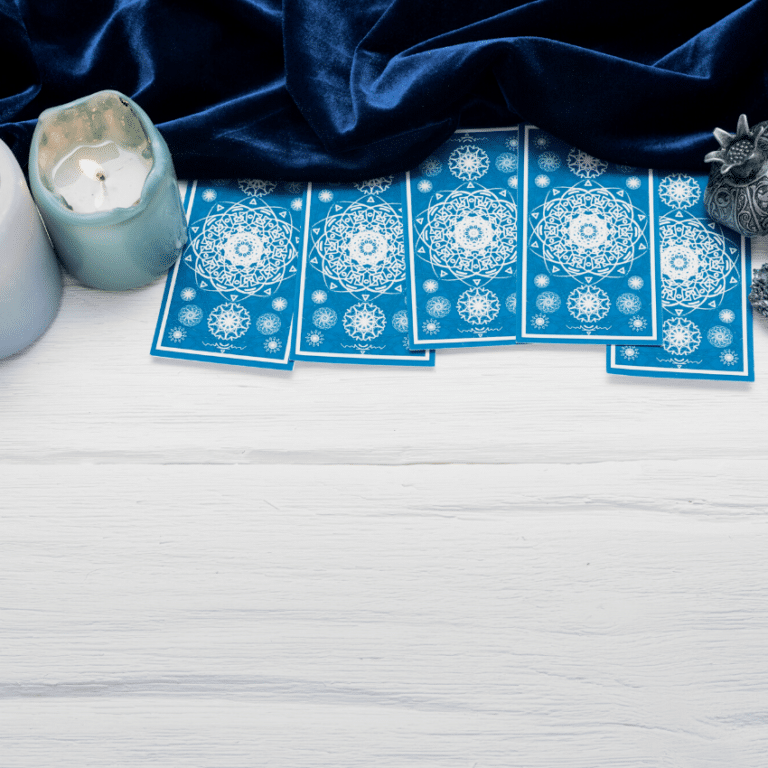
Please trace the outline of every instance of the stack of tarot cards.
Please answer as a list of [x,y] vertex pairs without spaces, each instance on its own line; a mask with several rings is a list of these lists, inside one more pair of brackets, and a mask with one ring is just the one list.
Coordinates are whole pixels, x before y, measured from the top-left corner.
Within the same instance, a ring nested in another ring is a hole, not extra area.
[[191,182],[184,198],[190,237],[186,250],[168,276],[152,348],[153,355],[250,366],[291,369],[295,361],[433,366],[436,349],[526,343],[603,344],[607,349],[607,371],[614,374],[753,381],[751,312],[747,298],[751,272],[748,240],[708,219],[702,201],[706,177],[615,165],[592,156],[532,126],[460,130],[415,170],[349,184],[284,182],[248,179]]

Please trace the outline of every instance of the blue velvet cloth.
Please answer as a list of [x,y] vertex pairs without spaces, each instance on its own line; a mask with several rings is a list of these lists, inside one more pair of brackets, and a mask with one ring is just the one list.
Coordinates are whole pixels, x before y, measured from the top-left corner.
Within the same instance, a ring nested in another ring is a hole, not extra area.
[[25,168],[34,123],[41,110],[110,87],[129,95],[146,110],[169,144],[179,176],[349,180],[413,168],[457,127],[496,126],[528,121],[604,159],[635,165],[701,171],[705,153],[717,147],[710,132],[717,126],[734,132],[739,113],[746,112],[752,124],[768,118],[767,81],[768,0],[707,5],[671,0],[287,0],[219,0],[199,4],[184,0],[0,0],[0,134]]

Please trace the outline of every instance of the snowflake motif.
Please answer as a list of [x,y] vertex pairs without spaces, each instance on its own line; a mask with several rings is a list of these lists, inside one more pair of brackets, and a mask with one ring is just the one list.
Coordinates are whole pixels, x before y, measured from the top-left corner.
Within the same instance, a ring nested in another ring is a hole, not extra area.
[[308,333],[305,337],[306,343],[311,346],[314,347],[321,345],[324,340],[323,334],[318,330],[313,330]]
[[215,190],[211,189],[206,189],[202,194],[202,199],[206,202],[212,202],[217,199],[217,194]]
[[617,170],[622,173],[627,175],[632,174],[638,169],[633,166],[623,164],[616,166]]
[[238,185],[240,189],[245,195],[262,197],[271,193],[276,188],[276,183],[272,181],[257,179],[238,179]]
[[176,327],[169,330],[168,336],[169,340],[175,343],[179,343],[183,341],[187,336],[187,331],[180,327]]
[[319,304],[323,304],[327,299],[327,293],[323,290],[315,290],[311,295],[311,299],[313,303]]
[[628,189],[632,190],[636,190],[640,188],[642,183],[639,177],[633,176],[626,179],[625,183]]
[[265,350],[269,353],[274,354],[278,352],[282,349],[283,343],[281,340],[275,337],[271,337],[265,341],[263,345]]
[[713,326],[708,332],[707,339],[711,345],[717,348],[723,348],[729,346],[733,340],[733,334],[727,327],[717,325],[719,326]]
[[718,316],[721,322],[728,323],[728,324],[734,321],[735,317],[735,313],[729,309],[724,309],[720,311]]
[[422,324],[422,328],[423,332],[428,334],[433,335],[437,334],[440,330],[440,323],[436,320],[427,320]]
[[370,341],[380,336],[386,325],[386,319],[382,310],[377,306],[367,302],[355,304],[347,310],[343,319],[343,325],[348,335],[358,341]]
[[601,320],[607,315],[610,308],[610,301],[607,293],[599,287],[590,285],[576,287],[569,295],[567,302],[568,311],[574,318],[582,322],[592,323]]
[[499,314],[500,304],[496,294],[485,288],[476,287],[466,291],[459,296],[457,303],[457,309],[460,315],[465,321],[475,325],[489,323]]
[[395,330],[401,333],[404,333],[408,331],[409,323],[407,312],[404,310],[400,310],[394,314],[392,318],[392,325]]
[[540,174],[535,177],[534,182],[536,186],[543,189],[550,185],[550,180],[548,176],[544,174]]
[[290,194],[297,194],[303,192],[304,188],[304,184],[301,182],[292,181],[286,183],[286,191]]
[[406,349],[410,349],[409,337],[406,335],[405,337],[404,335],[402,342],[402,346]]
[[548,287],[550,283],[550,279],[548,275],[544,274],[539,274],[535,276],[533,281],[535,286],[539,288],[544,288]]
[[518,179],[517,175],[512,175],[514,176],[510,176],[507,180],[507,184],[509,188],[513,189],[517,189],[518,187]]
[[360,191],[364,195],[378,195],[383,193],[392,185],[394,176],[390,175],[385,177],[378,177],[370,179],[354,184],[354,187]]
[[189,305],[182,307],[178,314],[178,320],[184,325],[188,327],[196,326],[203,318],[203,312],[200,307],[193,305]]
[[561,300],[558,294],[550,291],[546,291],[538,295],[536,302],[536,307],[541,311],[549,314],[557,311],[561,305]]
[[426,304],[426,310],[429,315],[436,318],[443,318],[449,314],[451,308],[451,304],[449,300],[442,296],[436,296],[429,299]]
[[250,316],[245,308],[238,304],[232,303],[226,303],[218,306],[209,314],[207,323],[209,330],[216,338],[227,341],[237,339],[244,335],[250,326]]
[[287,298],[279,297],[275,297],[271,303],[272,309],[279,312],[283,311],[287,308],[288,304]]
[[333,199],[333,194],[330,190],[324,189],[318,193],[318,198],[320,202],[326,203],[330,203]]
[[417,187],[418,191],[426,194],[432,191],[433,185],[431,181],[423,179],[418,182]]
[[495,162],[495,166],[497,170],[503,173],[511,173],[517,170],[518,164],[518,159],[517,154],[507,153],[502,153],[497,158]]
[[737,363],[739,358],[738,354],[730,349],[727,349],[722,351],[719,358],[722,363],[727,366],[731,367]]
[[259,295],[270,295],[289,275],[292,264],[299,256],[294,244],[295,230],[286,210],[265,204],[259,197],[252,197],[247,201],[218,206],[192,229],[198,232],[190,246],[194,254],[193,269],[201,279],[200,284],[208,283],[207,289],[216,291],[231,298],[233,294],[248,297]]
[[465,181],[473,181],[478,179],[485,175],[489,169],[489,161],[488,156],[480,147],[474,146],[463,146],[454,150],[449,157],[448,161],[450,172],[459,179]]
[[684,318],[677,317],[663,321],[663,347],[669,354],[688,355],[698,348],[701,342],[701,335],[698,327],[692,322]]
[[642,304],[641,300],[636,294],[622,293],[616,299],[616,307],[622,314],[629,315],[635,314],[640,311]]
[[422,286],[424,291],[431,294],[437,291],[439,286],[437,281],[432,279],[428,279],[424,281]]
[[534,140],[534,145],[537,149],[542,150],[546,149],[550,143],[550,139],[547,135],[539,134]]
[[507,310],[512,314],[516,314],[517,304],[517,298],[516,293],[512,293],[507,296],[505,301],[505,305]]
[[332,328],[337,323],[337,313],[331,307],[322,307],[314,311],[312,316],[313,324],[318,328],[325,330]]
[[420,165],[419,169],[423,175],[430,177],[436,177],[442,170],[442,164],[436,157],[432,156],[423,161]]
[[647,326],[647,320],[641,316],[637,315],[629,319],[629,326],[632,332],[639,332],[645,330]]
[[628,287],[633,290],[639,290],[643,288],[644,283],[643,279],[639,276],[631,276],[627,281]]
[[628,268],[637,257],[647,249],[645,230],[647,226],[645,215],[628,200],[620,197],[605,187],[586,188],[575,186],[550,195],[532,214],[532,247],[542,246],[541,256],[552,269],[557,268],[579,281],[600,280],[618,270]]
[[538,166],[542,171],[553,172],[559,168],[561,164],[561,158],[554,152],[545,152],[540,155],[538,159]]
[[511,136],[506,139],[504,143],[507,148],[511,150],[517,150],[519,143],[519,139],[515,136]]
[[549,323],[549,319],[547,316],[540,314],[534,314],[530,319],[532,327],[536,330],[542,330],[546,328]]
[[663,179],[659,185],[659,195],[663,202],[668,206],[679,210],[689,208],[700,199],[701,191],[699,185],[692,177],[685,174],[669,174]]
[[690,312],[703,307],[711,307],[731,289],[738,285],[738,281],[731,279],[738,266],[727,252],[727,244],[719,228],[711,228],[709,223],[690,216],[679,218],[662,216],[659,221],[662,286],[662,303],[665,308],[680,307]]
[[449,271],[454,279],[470,284],[475,280],[487,282],[510,270],[517,260],[517,209],[514,199],[503,190],[499,193],[482,187],[471,191],[459,187],[439,200],[437,194],[430,201],[426,210],[413,218],[418,234],[416,251],[420,258],[430,263],[435,274]]
[[265,313],[258,317],[255,324],[257,330],[264,335],[269,335],[277,333],[281,326],[281,320],[277,315],[270,313]]
[[292,200],[290,205],[292,210],[297,211],[301,211],[303,206],[303,202],[302,198],[296,198]]
[[619,348],[620,354],[625,360],[629,361],[633,361],[639,358],[640,354],[640,348],[633,346],[624,346]]
[[573,148],[569,153],[567,160],[568,168],[576,175],[583,179],[593,179],[603,174],[608,167],[608,163],[593,156],[579,149]]
[[316,228],[312,229],[313,246],[310,264],[322,274],[327,283],[353,295],[362,294],[381,294],[394,293],[405,279],[405,250],[403,234],[403,225],[399,204],[394,205],[377,197],[374,202],[360,201],[353,202],[343,209],[337,206],[326,217],[318,234]]
[[188,301],[194,300],[197,294],[195,288],[188,287],[183,289],[180,293],[181,300]]

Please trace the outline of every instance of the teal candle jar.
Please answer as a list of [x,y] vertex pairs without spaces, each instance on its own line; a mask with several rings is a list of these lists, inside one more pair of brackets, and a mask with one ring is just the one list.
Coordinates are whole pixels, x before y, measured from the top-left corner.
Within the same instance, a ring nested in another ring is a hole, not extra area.
[[60,268],[18,162],[6,144],[0,140],[0,360],[26,348],[44,332],[56,316],[62,292],[62,281]]
[[86,286],[108,290],[123,290],[146,285],[167,271],[181,253],[187,240],[187,227],[181,204],[176,176],[168,147],[144,111],[130,99],[117,91],[106,90],[45,111],[40,116],[33,136],[29,161],[30,186],[59,258],[74,277]]

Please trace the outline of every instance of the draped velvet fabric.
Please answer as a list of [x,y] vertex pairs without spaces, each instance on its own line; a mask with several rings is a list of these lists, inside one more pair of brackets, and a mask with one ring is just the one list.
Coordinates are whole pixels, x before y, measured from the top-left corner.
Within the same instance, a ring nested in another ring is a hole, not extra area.
[[711,132],[717,126],[732,132],[742,111],[755,123],[768,118],[768,0],[707,5],[673,0],[346,0],[200,0],[0,0],[0,134],[25,168],[35,120],[42,110],[105,88],[115,88],[139,102],[167,140],[180,178],[256,177],[293,179],[352,180],[414,167],[458,127],[507,125],[526,120],[597,156],[625,164],[702,171],[704,154],[717,147]]

